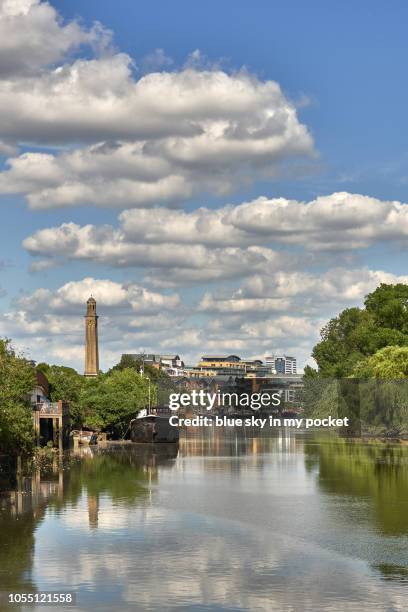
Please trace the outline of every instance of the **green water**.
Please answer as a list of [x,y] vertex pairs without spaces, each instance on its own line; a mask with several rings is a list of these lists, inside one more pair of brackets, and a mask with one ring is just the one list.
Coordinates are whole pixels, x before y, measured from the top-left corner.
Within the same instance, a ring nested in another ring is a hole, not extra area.
[[[0,592],[74,591],[77,596],[76,610],[178,610],[206,611],[229,610],[291,611],[408,610],[408,445],[348,441],[330,435],[285,431],[202,430],[182,435],[179,447],[138,445],[82,451],[41,471],[20,477],[13,490],[0,498]],[[22,610],[47,610],[38,606],[21,606]]]

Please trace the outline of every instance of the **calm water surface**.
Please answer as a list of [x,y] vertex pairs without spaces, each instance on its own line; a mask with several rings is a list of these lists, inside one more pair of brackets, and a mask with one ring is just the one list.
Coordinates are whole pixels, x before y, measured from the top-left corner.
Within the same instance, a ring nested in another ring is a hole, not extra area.
[[[155,446],[134,445],[84,450],[61,464],[56,460],[52,468],[19,479],[15,492],[0,497],[0,591],[73,591],[77,593],[77,610],[228,611],[408,610],[408,445],[348,441],[328,435],[287,431],[213,431],[196,429],[182,436],[178,450],[170,445]],[[48,609],[30,606],[22,610]]]

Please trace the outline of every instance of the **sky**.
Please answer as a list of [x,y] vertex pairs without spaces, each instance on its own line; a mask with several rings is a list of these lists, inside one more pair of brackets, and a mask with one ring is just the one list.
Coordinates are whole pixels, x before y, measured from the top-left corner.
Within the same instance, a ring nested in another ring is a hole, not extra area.
[[191,365],[203,354],[238,354],[249,359],[279,352],[297,356],[300,369],[308,362],[322,326],[346,307],[361,306],[365,295],[382,282],[408,282],[403,259],[408,235],[406,121],[408,88],[406,76],[408,5],[404,2],[322,2],[189,2],[71,1],[0,0],[0,336],[11,337],[16,347],[35,360],[68,365],[83,371],[84,302],[93,293],[99,306],[101,369],[108,369],[126,352],[178,353]]

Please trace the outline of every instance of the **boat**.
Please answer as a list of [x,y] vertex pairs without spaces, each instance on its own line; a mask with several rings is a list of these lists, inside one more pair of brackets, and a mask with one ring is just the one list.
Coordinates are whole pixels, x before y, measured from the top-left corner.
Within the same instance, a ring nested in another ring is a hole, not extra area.
[[178,426],[172,426],[169,421],[170,415],[163,413],[149,413],[143,409],[136,418],[132,419],[130,423],[130,438],[132,442],[141,443],[178,443],[179,439],[179,430]]

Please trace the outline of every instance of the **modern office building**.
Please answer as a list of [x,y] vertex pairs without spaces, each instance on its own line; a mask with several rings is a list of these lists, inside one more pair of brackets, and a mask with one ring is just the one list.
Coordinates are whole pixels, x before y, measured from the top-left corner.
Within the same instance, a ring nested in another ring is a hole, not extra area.
[[273,355],[266,357],[265,361],[266,365],[272,369],[275,373],[280,374],[297,374],[297,365],[296,358],[291,356],[284,355],[282,356]]

